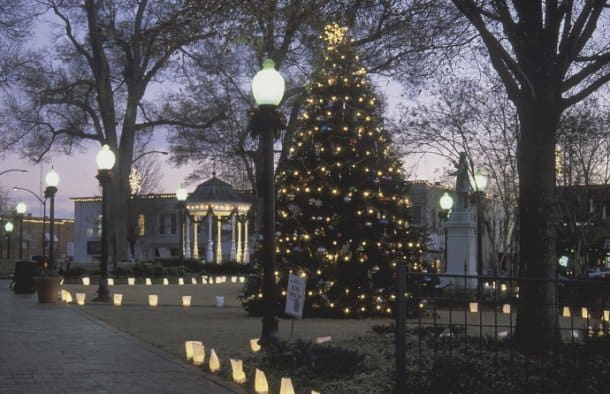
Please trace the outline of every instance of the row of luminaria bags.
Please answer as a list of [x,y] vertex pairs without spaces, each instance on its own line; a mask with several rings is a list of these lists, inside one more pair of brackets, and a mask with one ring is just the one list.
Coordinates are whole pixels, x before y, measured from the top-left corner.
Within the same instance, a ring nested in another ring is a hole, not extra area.
[[[205,362],[205,345],[200,341],[190,340],[185,342],[186,359],[197,366],[202,366]],[[265,394],[269,393],[269,385],[265,373],[257,367],[254,371],[254,392],[258,394]],[[245,384],[248,380],[245,373],[242,360],[230,359],[232,378],[237,384]],[[214,349],[210,349],[208,365],[210,372],[215,373],[219,371],[221,367],[220,359]],[[295,392],[290,377],[282,377],[280,384],[280,394],[294,394]],[[250,339],[250,346],[252,351],[256,352],[260,350],[258,339]],[[311,394],[319,394],[319,392],[311,390]]]
[[[62,289],[61,292],[61,300],[66,303],[70,303],[74,302],[74,299],[69,291]],[[156,294],[148,294],[148,306],[155,307],[159,305],[159,296]],[[76,303],[79,305],[85,305],[86,301],[86,293],[79,292],[75,293]],[[116,306],[121,306],[123,301],[123,294],[119,293],[113,293],[113,304]],[[190,307],[192,298],[190,295],[182,295],[180,305],[184,307]],[[224,296],[216,296],[216,306],[220,308],[224,307]]]
[[[218,276],[214,277],[203,275],[201,277],[201,283],[194,277],[191,278],[191,284],[195,285],[200,284],[204,285],[209,284],[216,284],[227,283],[227,276]],[[230,283],[245,283],[245,276],[230,276]],[[89,286],[91,283],[91,279],[87,276],[81,277],[81,281],[84,286]],[[131,286],[136,285],[136,278],[129,276],[127,284]],[[114,286],[115,282],[114,278],[107,278],[107,286]],[[179,277],[177,283],[179,285],[185,285],[184,277]],[[153,284],[151,278],[145,278],[145,285],[149,286]],[[168,278],[162,278],[162,285],[170,285],[170,282]]]

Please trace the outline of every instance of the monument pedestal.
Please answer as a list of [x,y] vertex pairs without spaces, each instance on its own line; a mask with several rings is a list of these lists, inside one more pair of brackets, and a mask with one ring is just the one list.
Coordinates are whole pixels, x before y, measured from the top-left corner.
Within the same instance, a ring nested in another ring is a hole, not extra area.
[[477,279],[473,278],[464,279],[464,275],[469,276],[477,276],[477,224],[476,211],[469,209],[452,211],[448,219],[444,224],[446,231],[447,252],[446,273],[450,275],[460,275],[461,278],[453,277],[445,279],[455,288],[464,288],[473,289],[478,287]]

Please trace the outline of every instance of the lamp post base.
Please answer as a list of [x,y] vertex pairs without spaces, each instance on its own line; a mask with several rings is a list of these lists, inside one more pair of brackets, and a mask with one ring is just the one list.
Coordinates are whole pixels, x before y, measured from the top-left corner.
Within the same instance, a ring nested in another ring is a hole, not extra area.
[[259,344],[262,348],[267,349],[273,348],[279,344],[279,339],[278,318],[274,316],[272,317],[264,317],[262,320],[262,334],[259,340]]
[[100,285],[97,291],[98,295],[97,297],[92,300],[92,302],[105,303],[109,303],[113,301],[111,297],[110,292],[107,286],[104,286]]

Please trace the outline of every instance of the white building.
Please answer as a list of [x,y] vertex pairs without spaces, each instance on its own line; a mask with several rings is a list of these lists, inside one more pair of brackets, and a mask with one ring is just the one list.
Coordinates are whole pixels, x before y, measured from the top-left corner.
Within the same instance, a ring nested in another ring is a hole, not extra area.
[[[187,198],[184,232],[183,249],[185,258],[192,258],[212,263],[220,263],[230,261],[248,263],[252,244],[251,220],[249,220],[250,205],[247,194],[244,198],[228,184],[214,176],[197,187]],[[133,195],[130,201],[128,224],[129,228],[127,241],[132,258],[139,261],[147,261],[162,257],[178,257],[180,248],[180,210],[175,194],[157,194]],[[101,196],[71,198],[75,205],[75,220],[74,261],[96,263],[100,253],[101,217]]]

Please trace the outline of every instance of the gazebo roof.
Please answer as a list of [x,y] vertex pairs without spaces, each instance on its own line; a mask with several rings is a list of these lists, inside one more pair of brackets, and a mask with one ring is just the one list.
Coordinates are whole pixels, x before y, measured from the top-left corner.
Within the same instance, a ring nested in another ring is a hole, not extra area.
[[186,200],[187,208],[192,211],[206,211],[210,205],[214,211],[224,211],[238,207],[239,211],[248,210],[251,204],[240,196],[231,185],[217,178],[214,173],[212,178],[202,183],[191,193]]

